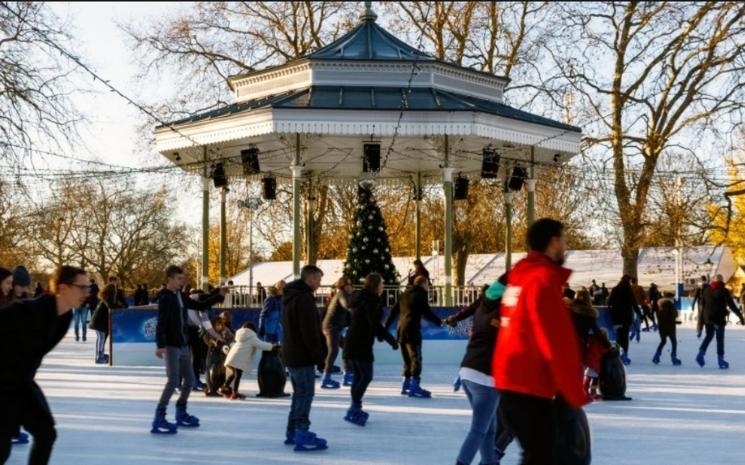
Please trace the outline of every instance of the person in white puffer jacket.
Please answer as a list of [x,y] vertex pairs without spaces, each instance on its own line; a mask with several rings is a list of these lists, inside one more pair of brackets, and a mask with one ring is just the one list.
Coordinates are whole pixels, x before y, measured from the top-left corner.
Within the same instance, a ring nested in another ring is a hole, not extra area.
[[228,353],[224,364],[226,368],[230,368],[230,373],[220,391],[224,395],[232,400],[245,399],[244,395],[240,394],[238,390],[241,378],[244,372],[249,373],[253,366],[254,356],[258,348],[264,351],[270,351],[276,345],[268,342],[261,341],[256,334],[254,324],[250,321],[243,324],[239,330],[235,333],[235,342],[231,347]]

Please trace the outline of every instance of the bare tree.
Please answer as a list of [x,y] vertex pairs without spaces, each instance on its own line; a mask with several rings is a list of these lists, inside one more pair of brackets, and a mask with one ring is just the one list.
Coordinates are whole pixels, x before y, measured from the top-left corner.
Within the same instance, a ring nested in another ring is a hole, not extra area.
[[72,86],[69,79],[72,72],[51,44],[68,42],[69,37],[45,4],[36,2],[4,2],[0,3],[0,159],[16,162],[29,157],[34,145],[42,142],[65,146],[75,134],[76,124],[80,119],[69,98]]
[[[622,230],[623,273],[636,276],[639,249],[642,245],[652,182],[661,156],[667,148],[680,147],[685,150],[695,149],[702,139],[716,130],[726,131],[725,125],[740,123],[745,81],[745,5],[738,2],[631,2],[563,4],[562,25],[547,48],[562,79],[596,118],[586,148],[597,157],[610,153],[616,209]],[[597,61],[608,56],[611,61],[607,66]]]
[[230,76],[284,63],[303,56],[333,39],[349,25],[347,12],[357,6],[346,2],[315,1],[275,2],[198,2],[183,13],[145,25],[132,23],[120,26],[133,41],[135,54],[142,67],[141,78],[144,82],[157,78],[166,70],[179,75],[179,94],[174,100],[158,102],[165,117],[172,118],[195,113],[228,102],[231,98],[227,81]]

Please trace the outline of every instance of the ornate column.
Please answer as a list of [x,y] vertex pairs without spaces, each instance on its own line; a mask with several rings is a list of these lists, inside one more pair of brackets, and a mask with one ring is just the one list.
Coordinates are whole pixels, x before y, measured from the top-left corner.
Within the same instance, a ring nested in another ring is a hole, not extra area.
[[300,163],[300,155],[301,151],[300,140],[300,134],[296,133],[296,139],[295,156],[291,167],[293,180],[292,190],[293,194],[293,245],[292,250],[293,274],[296,280],[300,277],[301,236],[300,230],[301,212],[301,195],[302,167]]
[[449,143],[448,136],[445,135],[444,153],[445,151],[443,174],[443,182],[445,209],[444,207],[445,219],[444,257],[445,279],[445,306],[451,306],[453,301],[452,284],[452,244],[453,214],[452,210],[453,184],[453,168],[449,167]]
[[504,197],[505,219],[506,224],[505,233],[505,273],[511,269],[512,239],[512,203],[514,194],[505,188]]
[[219,260],[220,276],[219,280],[221,285],[226,282],[226,249],[227,245],[226,238],[227,234],[226,213],[226,195],[229,189],[223,187],[220,192],[220,243]]
[[208,288],[209,264],[209,193],[210,183],[208,161],[207,148],[203,146],[203,155],[202,198],[202,239],[201,288],[206,292]]

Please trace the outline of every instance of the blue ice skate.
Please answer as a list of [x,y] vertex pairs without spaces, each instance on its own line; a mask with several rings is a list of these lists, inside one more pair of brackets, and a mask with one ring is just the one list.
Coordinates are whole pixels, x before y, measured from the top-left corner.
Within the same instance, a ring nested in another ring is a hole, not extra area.
[[327,440],[318,437],[313,433],[307,430],[299,429],[295,433],[295,445],[294,450],[300,452],[306,451],[323,450],[328,449]]
[[431,398],[431,392],[425,389],[421,388],[419,379],[413,378],[411,380],[408,396],[414,398]]
[[186,406],[176,406],[176,421],[178,426],[185,427],[199,427],[200,423],[198,418],[187,413]]
[[166,414],[165,410],[158,409],[156,412],[155,417],[152,423],[151,434],[177,434],[177,425],[172,423],[167,422],[166,417],[165,419]]

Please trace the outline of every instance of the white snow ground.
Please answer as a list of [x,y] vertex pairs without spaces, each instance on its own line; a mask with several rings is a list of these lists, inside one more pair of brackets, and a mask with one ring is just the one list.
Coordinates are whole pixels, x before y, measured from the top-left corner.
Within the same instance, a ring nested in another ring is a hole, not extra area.
[[[312,429],[329,440],[330,448],[325,452],[296,453],[282,443],[289,399],[269,400],[252,397],[257,391],[254,371],[242,384],[242,391],[250,396],[247,401],[229,401],[193,393],[189,410],[201,418],[203,426],[195,430],[181,429],[176,436],[156,436],[149,433],[152,414],[164,380],[164,368],[94,366],[92,340],[77,344],[70,335],[48,356],[37,378],[47,395],[57,421],[58,437],[51,463],[68,465],[167,464],[269,464],[441,465],[453,464],[470,421],[470,410],[463,392],[453,393],[450,383],[458,368],[454,365],[428,365],[426,351],[423,385],[434,392],[431,400],[410,399],[399,395],[399,365],[377,364],[375,378],[367,394],[365,406],[372,416],[364,429],[341,420],[350,400],[348,388],[332,391],[318,389],[311,414]],[[684,366],[674,368],[669,362],[669,346],[659,367],[650,362],[658,338],[656,333],[644,333],[641,343],[632,342],[627,394],[633,397],[632,402],[597,402],[586,408],[592,430],[593,464],[657,464],[664,465],[745,464],[742,439],[745,435],[745,328],[729,325],[726,336],[731,370],[723,371],[716,367],[715,344],[710,345],[706,368],[699,368],[693,360],[699,344],[691,327],[679,329],[679,353]],[[29,446],[15,446],[8,464],[25,464]],[[519,445],[514,442],[502,464],[514,464],[519,462]],[[169,408],[169,418],[173,418],[173,403]]]

